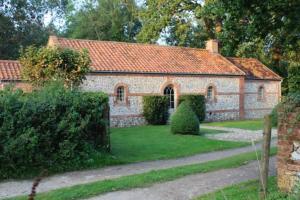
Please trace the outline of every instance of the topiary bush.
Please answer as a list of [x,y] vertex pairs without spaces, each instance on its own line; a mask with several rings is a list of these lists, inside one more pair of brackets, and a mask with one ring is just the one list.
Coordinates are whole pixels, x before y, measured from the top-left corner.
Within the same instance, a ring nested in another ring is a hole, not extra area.
[[204,121],[205,119],[206,110],[205,97],[204,95],[181,95],[179,99],[179,104],[185,101],[186,101],[195,113],[197,116],[200,122]]
[[87,93],[66,89],[60,85],[55,84],[33,92],[26,94],[19,90],[6,89],[0,93],[0,179],[20,177],[31,171],[37,172],[42,169],[53,169],[49,171],[63,171],[71,166],[79,166],[91,159],[91,154],[105,150],[109,150],[109,117],[108,96],[102,93]]
[[143,114],[145,118],[149,124],[158,125],[162,125],[167,123],[169,115],[168,110],[168,108],[169,100],[167,96],[144,96],[143,99]]
[[198,118],[189,105],[188,102],[182,102],[176,110],[174,114],[172,115],[171,120],[171,132],[175,134],[191,134],[195,135],[199,134],[199,122]]

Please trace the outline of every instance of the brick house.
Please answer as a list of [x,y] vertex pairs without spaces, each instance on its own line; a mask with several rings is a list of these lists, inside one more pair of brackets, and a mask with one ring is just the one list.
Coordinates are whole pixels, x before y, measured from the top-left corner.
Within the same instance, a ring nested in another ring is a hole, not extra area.
[[[219,54],[218,43],[215,39],[207,42],[206,49],[189,48],[130,43],[59,38],[55,36],[50,36],[47,46],[57,46],[79,50],[84,48],[89,51],[92,62],[92,70],[87,76],[81,88],[86,91],[104,91],[110,96],[111,116],[111,122],[112,126],[140,125],[145,123],[142,113],[142,96],[149,95],[170,95],[170,109],[176,109],[178,97],[185,94],[204,94],[207,98],[207,110],[206,117],[207,121],[218,120],[253,119],[260,118],[271,111],[274,106],[279,102],[281,95],[281,77],[276,74],[256,59],[248,58],[226,58]],[[28,89],[31,86],[20,79],[20,67],[17,61],[0,61],[0,87],[8,83],[15,83],[17,87]]]

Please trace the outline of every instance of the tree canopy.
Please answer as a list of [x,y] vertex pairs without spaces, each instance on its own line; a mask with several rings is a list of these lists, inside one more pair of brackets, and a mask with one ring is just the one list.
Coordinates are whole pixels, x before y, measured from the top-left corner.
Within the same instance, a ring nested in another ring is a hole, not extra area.
[[39,46],[45,44],[48,38],[49,32],[51,32],[51,26],[45,26],[44,21],[46,15],[52,13],[59,15],[64,12],[68,4],[68,0],[55,0],[47,1],[25,0],[0,0],[0,59],[14,59],[18,58],[19,54],[19,49],[22,47],[26,47],[33,44]]
[[65,36],[73,38],[81,38],[88,39],[105,40],[124,41],[131,42],[135,41],[135,35],[140,31],[141,24],[138,18],[138,8],[134,0],[96,0],[86,2],[79,11],[73,9],[69,10],[69,14],[67,18],[67,27],[66,31]]

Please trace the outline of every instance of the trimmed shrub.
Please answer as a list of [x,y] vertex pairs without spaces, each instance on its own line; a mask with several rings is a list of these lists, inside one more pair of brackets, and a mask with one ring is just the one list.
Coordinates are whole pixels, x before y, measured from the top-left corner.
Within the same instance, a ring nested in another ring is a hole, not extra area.
[[199,121],[196,115],[191,108],[188,103],[189,102],[182,102],[176,110],[174,114],[172,115],[171,120],[171,132],[175,134],[191,134],[195,135],[199,134]]
[[144,96],[143,99],[143,114],[145,118],[149,124],[158,125],[162,125],[167,123],[169,114],[168,111],[168,107],[169,101],[168,97],[164,96]]
[[0,174],[0,179],[16,177],[22,176],[33,171],[38,171],[42,169],[47,169],[51,171],[63,171],[71,166],[76,166],[80,167],[82,163],[85,163],[91,159],[91,154],[105,150],[109,150],[109,117],[108,96],[102,93],[85,93],[66,89],[62,86],[55,84],[25,95],[21,90],[14,91],[11,89],[6,89],[0,93]]
[[205,97],[204,95],[181,95],[179,99],[179,104],[185,101],[186,101],[195,113],[197,116],[200,122],[204,121],[205,119],[206,110]]

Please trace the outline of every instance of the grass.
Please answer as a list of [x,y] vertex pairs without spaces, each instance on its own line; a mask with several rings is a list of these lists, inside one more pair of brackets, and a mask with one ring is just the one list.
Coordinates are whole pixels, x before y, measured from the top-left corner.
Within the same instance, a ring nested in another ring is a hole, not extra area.
[[263,128],[263,120],[261,119],[257,120],[252,120],[234,121],[230,121],[216,122],[206,123],[203,125],[212,126],[221,127],[236,128],[248,130],[262,130]]
[[[115,158],[121,162],[139,162],[149,160],[154,160],[175,158],[219,150],[241,147],[250,143],[213,140],[199,135],[175,135],[170,132],[170,126],[139,126],[141,127],[119,128],[112,129],[111,139],[112,153]],[[200,132],[203,134],[219,133],[220,131],[205,129],[200,128]]]
[[[259,197],[259,184],[258,180],[254,180],[246,182],[227,187],[221,190],[201,196],[195,199],[196,200],[250,200],[260,200]],[[270,177],[269,179],[268,190],[269,188],[268,200],[295,200],[300,198],[294,198],[278,191],[276,177]]]
[[[131,175],[113,179],[100,181],[64,188],[59,189],[48,192],[38,194],[36,200],[74,200],[87,198],[109,192],[120,190],[124,190],[139,187],[144,187],[149,186],[155,183],[168,181],[176,179],[185,176],[198,173],[202,173],[224,169],[237,167],[243,165],[252,160],[256,160],[256,156],[255,152],[250,152],[226,158],[220,160],[210,161],[205,163],[189,165],[160,170],[156,170],[140,174],[135,175]],[[17,197],[11,198],[8,200],[25,200],[28,198],[26,196]],[[277,151],[276,148],[271,148],[271,155],[275,155]]]

